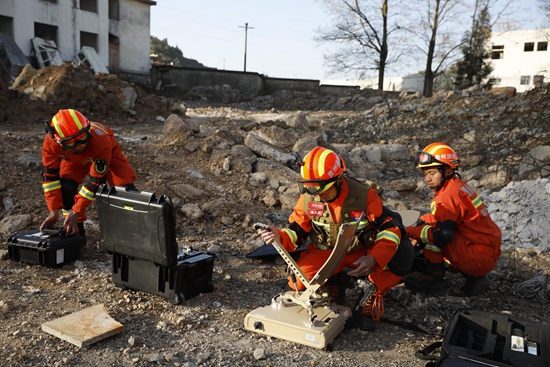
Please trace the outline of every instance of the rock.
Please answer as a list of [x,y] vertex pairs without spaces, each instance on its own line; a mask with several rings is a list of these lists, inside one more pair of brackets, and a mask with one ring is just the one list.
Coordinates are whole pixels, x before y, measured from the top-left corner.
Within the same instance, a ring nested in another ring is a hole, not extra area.
[[34,170],[37,170],[42,169],[42,161],[40,157],[37,157],[29,154],[25,154],[17,158],[15,165]]
[[198,219],[202,217],[203,216],[203,212],[202,211],[197,204],[186,204],[181,207],[180,211],[185,214],[188,218],[193,219]]
[[303,131],[306,132],[311,130],[306,116],[304,112],[303,111],[299,111],[299,112],[295,114],[288,117],[285,123],[289,126]]
[[514,87],[494,87],[490,89],[489,92],[490,93],[494,95],[503,94],[507,95],[508,97],[512,97],[516,96],[516,88]]
[[11,235],[21,231],[29,226],[32,222],[32,215],[28,214],[24,214],[20,215],[15,215],[4,217],[0,222],[0,233],[6,235]]
[[175,114],[171,114],[164,123],[163,131],[163,135],[168,136],[172,134],[177,132],[186,130],[190,131],[197,134],[200,130],[198,123],[194,120],[188,119],[183,119],[179,116]]
[[244,142],[247,147],[260,156],[268,159],[282,164],[289,165],[294,161],[295,157],[276,147],[270,144],[257,135],[252,134],[248,134],[245,138]]
[[259,348],[254,350],[254,358],[257,360],[261,360],[266,359],[267,355],[265,349],[261,348]]
[[266,205],[270,207],[272,207],[276,206],[279,202],[279,196],[275,191],[270,189],[265,192],[264,195],[261,200]]
[[206,194],[204,191],[193,186],[189,184],[177,184],[173,186],[173,188],[178,194],[185,198],[200,197]]
[[528,154],[523,158],[519,165],[519,177],[527,178],[530,174],[534,174],[539,177],[545,177],[550,176],[550,146],[546,145],[544,146],[539,146],[530,150]]
[[10,181],[6,179],[2,178],[0,178],[0,191],[3,191],[9,188],[10,186]]

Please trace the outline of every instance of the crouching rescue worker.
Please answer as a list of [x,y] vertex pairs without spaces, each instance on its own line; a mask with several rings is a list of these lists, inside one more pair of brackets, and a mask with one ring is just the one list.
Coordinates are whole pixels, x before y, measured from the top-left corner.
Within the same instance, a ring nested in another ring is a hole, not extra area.
[[[95,122],[91,122],[81,113],[72,109],[66,109],[57,111],[51,122],[46,121],[46,135],[43,142],[42,152],[43,174],[43,188],[48,208],[51,211],[40,227],[41,230],[55,225],[59,218],[59,210],[63,211],[64,221],[63,225],[68,235],[79,234],[85,236],[83,222],[87,219],[86,210],[93,200],[96,192],[100,185],[107,182],[112,186],[125,186],[132,190],[136,190],[134,183],[136,175],[116,140],[113,131],[105,125]],[[84,180],[89,173],[89,181],[83,185]],[[83,184],[78,192],[79,184]]]
[[[306,155],[301,164],[301,178],[298,182],[301,190],[301,195],[289,218],[289,228],[281,229],[272,226],[258,231],[266,243],[271,244],[275,240],[291,253],[303,244],[307,244],[307,251],[302,252],[297,263],[306,276],[311,279],[329,258],[332,249],[335,245],[339,230],[343,223],[357,221],[364,212],[364,218],[360,223],[347,253],[326,284],[331,295],[340,302],[344,302],[346,278],[352,281],[349,276],[361,278],[363,293],[358,298],[354,307],[353,316],[355,326],[363,330],[373,331],[383,312],[383,294],[399,282],[410,269],[414,255],[412,245],[407,237],[399,215],[385,208],[375,189],[347,175],[345,163],[341,157],[331,150],[321,147],[316,147]],[[342,271],[345,267],[353,268],[346,277]],[[298,278],[297,285],[300,291],[305,288]],[[294,289],[293,281],[289,280],[289,286]]]
[[417,277],[410,276],[405,279],[405,287],[413,291],[439,296],[448,294],[449,289],[445,276],[445,270],[460,271],[466,280],[462,290],[467,297],[481,294],[488,287],[488,281],[484,276],[494,268],[501,253],[501,229],[492,221],[487,208],[473,189],[461,179],[457,171],[459,160],[455,151],[445,143],[437,142],[429,145],[416,156],[415,168],[422,169],[427,183],[434,192],[434,198],[431,204],[431,213],[423,215],[415,226],[406,227],[407,235],[416,241],[422,249],[426,264],[425,274]]

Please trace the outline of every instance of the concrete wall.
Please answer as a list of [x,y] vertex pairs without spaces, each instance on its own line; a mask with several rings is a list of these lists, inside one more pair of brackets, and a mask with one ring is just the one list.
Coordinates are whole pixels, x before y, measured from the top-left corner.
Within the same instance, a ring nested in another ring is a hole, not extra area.
[[270,95],[277,91],[288,89],[288,90],[301,91],[311,91],[312,93],[319,94],[319,80],[298,79],[278,78],[274,78],[264,77],[264,85],[263,94]]
[[257,96],[259,92],[263,89],[263,79],[259,74],[255,73],[241,72],[211,69],[199,69],[169,66],[153,66],[151,69],[151,84],[156,85],[160,80],[163,86],[167,85],[174,84],[176,88],[186,93],[193,88],[199,86],[230,85],[232,89],[237,89],[242,96],[249,98]]
[[347,92],[359,92],[361,88],[358,86],[336,85],[327,85],[321,84],[319,87],[319,94],[324,95],[339,94]]
[[282,90],[288,90],[308,92],[309,91],[316,94],[337,94],[346,93],[352,91],[359,91],[359,87],[355,86],[320,85],[319,80],[299,79],[275,78],[266,77],[257,73],[232,71],[211,69],[198,69],[159,65],[153,65],[151,69],[151,86],[162,86],[171,85],[185,93],[198,86],[230,85],[232,89],[237,89],[242,96],[246,98],[253,98],[260,95],[267,95],[275,93]]
[[150,55],[150,6],[155,4],[154,1],[119,0],[119,11],[120,17],[118,21],[109,20],[109,8],[107,0],[97,0],[97,13],[79,9],[73,5],[80,2],[73,0],[58,0],[57,4],[46,1],[30,0],[0,0],[0,15],[13,19],[13,37],[16,43],[26,56],[30,58],[31,50],[31,39],[40,35],[35,34],[35,23],[40,23],[57,27],[57,36],[56,43],[61,54],[63,61],[71,62],[80,47],[80,35],[82,31],[97,35],[97,45],[96,50],[105,65],[109,66],[109,32],[119,38],[120,70],[130,73],[134,72],[140,75],[149,73]]

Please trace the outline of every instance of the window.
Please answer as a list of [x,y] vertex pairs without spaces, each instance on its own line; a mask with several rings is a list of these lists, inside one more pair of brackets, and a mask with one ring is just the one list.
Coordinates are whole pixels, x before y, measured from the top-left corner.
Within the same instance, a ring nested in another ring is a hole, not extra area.
[[492,49],[491,59],[503,59],[504,46],[502,45],[494,45],[493,44]]
[[537,51],[547,51],[548,47],[548,42],[544,41],[545,42],[538,42],[537,45]]
[[108,17],[112,20],[119,21],[119,1],[117,0],[109,0]]
[[544,76],[542,75],[536,75],[534,76],[533,77],[533,84],[542,84],[544,81]]
[[488,81],[489,84],[493,85],[497,85],[501,84],[501,78],[490,78]]
[[94,48],[97,53],[98,49],[98,36],[97,34],[81,31],[80,34],[80,47],[87,46]]
[[34,36],[42,38],[46,40],[50,40],[54,41],[57,45],[58,29],[56,26],[40,23],[35,22],[34,25]]
[[0,32],[6,33],[11,36],[13,36],[13,18],[11,17],[1,16],[0,14]]
[[521,76],[520,79],[520,85],[529,85],[530,83],[530,76]]
[[534,42],[526,42],[524,45],[524,52],[529,52],[534,51]]
[[97,0],[80,0],[80,9],[83,10],[96,13],[98,12],[97,5]]

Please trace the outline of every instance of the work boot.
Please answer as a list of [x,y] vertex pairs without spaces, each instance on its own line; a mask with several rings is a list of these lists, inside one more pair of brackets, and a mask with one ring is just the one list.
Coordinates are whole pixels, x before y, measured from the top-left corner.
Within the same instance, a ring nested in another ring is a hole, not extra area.
[[447,296],[449,289],[445,276],[445,266],[443,262],[441,263],[427,263],[427,273],[416,277],[411,276],[405,279],[404,283],[406,288],[414,292],[429,294],[435,296]]
[[330,296],[335,303],[339,305],[346,306],[345,298],[346,294],[346,290],[351,284],[351,277],[344,272],[341,272],[332,276],[327,280],[326,285],[327,291]]
[[483,276],[479,277],[475,277],[464,273],[462,273],[466,280],[465,285],[461,289],[465,295],[465,296],[470,297],[476,296],[482,294],[487,288],[489,283],[487,279]]
[[355,327],[365,331],[374,331],[376,328],[376,324],[378,323],[383,312],[383,300],[382,296],[378,291],[376,286],[371,281],[366,278],[358,280],[358,283],[361,288],[361,291],[356,301],[354,308],[352,312],[353,316],[353,323]]
[[85,233],[84,224],[83,222],[79,222],[78,224],[79,234],[81,238],[80,244],[81,248],[85,246],[87,241]]

